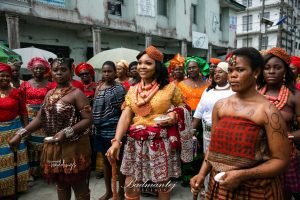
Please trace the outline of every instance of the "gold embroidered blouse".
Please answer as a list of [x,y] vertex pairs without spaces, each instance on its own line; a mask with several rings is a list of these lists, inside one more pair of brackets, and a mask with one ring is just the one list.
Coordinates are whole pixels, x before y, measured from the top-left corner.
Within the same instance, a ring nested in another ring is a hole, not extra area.
[[[179,90],[175,85],[174,83],[170,83],[167,85],[162,89],[158,90],[158,91],[153,97],[150,101],[150,106],[151,104],[152,109],[150,114],[144,117],[138,115],[137,108],[136,103],[135,105],[136,97],[137,85],[135,86],[130,87],[130,88],[125,98],[125,106],[131,107],[130,108],[134,114],[133,123],[134,126],[140,125],[149,126],[154,125],[155,123],[153,119],[162,114],[166,114],[169,109],[173,107],[172,106],[176,107],[184,104],[182,96]],[[142,97],[138,96],[139,100]]]

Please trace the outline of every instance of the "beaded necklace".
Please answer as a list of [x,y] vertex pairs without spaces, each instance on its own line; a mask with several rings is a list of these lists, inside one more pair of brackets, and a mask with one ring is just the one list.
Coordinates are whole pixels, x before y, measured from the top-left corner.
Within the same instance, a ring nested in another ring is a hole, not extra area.
[[83,82],[84,88],[84,90],[89,90],[92,85],[93,85],[93,84],[92,80],[89,84],[84,84]]
[[266,95],[267,88],[266,84],[264,87],[259,90],[259,93],[263,95],[273,104],[280,110],[286,105],[288,98],[289,93],[289,89],[284,85],[282,85],[280,89],[279,94],[277,97]]
[[74,89],[72,88],[74,87],[70,86],[68,87],[59,89],[56,87],[53,91],[48,97],[47,102],[48,104],[52,105],[56,103],[62,98]]
[[141,81],[137,86],[135,103],[137,107],[137,112],[139,115],[143,117],[149,115],[152,109],[152,108],[149,102],[159,89],[159,84],[155,81],[148,85],[145,85],[143,80],[141,80]]

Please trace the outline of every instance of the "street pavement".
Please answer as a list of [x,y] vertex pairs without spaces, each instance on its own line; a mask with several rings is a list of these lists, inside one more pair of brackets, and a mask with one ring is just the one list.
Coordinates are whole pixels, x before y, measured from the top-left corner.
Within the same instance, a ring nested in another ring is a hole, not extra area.
[[[29,187],[28,192],[24,193],[19,196],[19,200],[56,200],[57,198],[56,190],[55,185],[51,184],[49,185],[43,180],[40,179],[33,182],[31,187]],[[104,180],[103,178],[99,179],[97,179],[96,180],[94,172],[93,174],[92,172],[90,180],[91,200],[98,200],[105,192],[105,187]],[[182,187],[179,181],[174,181],[171,183],[176,185],[175,186],[171,193],[171,200],[190,200],[193,198],[189,187]],[[147,200],[151,200],[158,199],[157,197],[143,197],[142,195],[141,199]],[[72,196],[72,200],[75,200],[74,195],[73,193]]]

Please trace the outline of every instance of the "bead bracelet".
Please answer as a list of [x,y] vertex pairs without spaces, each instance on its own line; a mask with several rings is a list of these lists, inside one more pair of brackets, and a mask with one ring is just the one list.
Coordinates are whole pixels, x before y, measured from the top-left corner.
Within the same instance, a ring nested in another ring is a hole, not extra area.
[[120,146],[122,146],[122,142],[118,140],[115,138],[114,137],[111,141],[111,144],[115,143],[113,142],[118,142]]

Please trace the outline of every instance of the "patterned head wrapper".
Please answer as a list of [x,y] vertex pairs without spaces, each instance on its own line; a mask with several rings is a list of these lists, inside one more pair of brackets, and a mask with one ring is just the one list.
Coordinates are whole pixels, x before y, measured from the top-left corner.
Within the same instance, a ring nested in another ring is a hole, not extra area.
[[216,58],[210,58],[210,63],[213,64],[217,65],[223,60]]
[[283,49],[278,47],[274,47],[267,51],[267,54],[270,54],[279,58],[285,62],[286,64],[290,64],[291,59],[290,58],[289,54]]
[[88,70],[89,74],[93,77],[95,76],[95,72],[93,67],[91,67],[93,66],[87,63],[81,62],[83,63],[78,64],[75,69],[75,73],[78,77],[80,73],[82,70]]
[[220,62],[217,66],[217,67],[222,69],[224,72],[228,73],[228,68],[229,64],[226,62]]
[[297,67],[298,69],[299,71],[300,69],[300,58],[296,56],[291,56],[291,64]]
[[118,60],[120,61],[116,62],[116,65],[122,64],[120,65],[126,70],[130,69],[129,68],[129,65],[127,61],[125,60]]
[[178,53],[174,56],[174,58],[170,60],[169,65],[169,69],[168,67],[169,71],[175,70],[173,69],[177,66],[184,68],[185,60],[185,58]]
[[191,56],[193,57],[187,57],[185,63],[185,68],[184,68],[186,75],[187,73],[188,64],[193,61],[197,63],[199,67],[200,71],[203,76],[208,76],[209,74],[209,66],[207,62],[203,59],[199,57],[195,56]]
[[27,67],[30,71],[33,71],[35,66],[38,64],[40,64],[44,66],[45,67],[46,73],[50,70],[50,66],[49,62],[44,59],[44,58],[39,57],[35,57],[33,58],[28,62]]
[[146,48],[145,51],[148,56],[153,59],[160,62],[163,62],[163,57],[164,57],[162,52],[157,49],[157,48],[153,46],[150,46]]
[[0,72],[7,72],[11,75],[12,75],[12,71],[10,66],[8,64],[0,62]]

